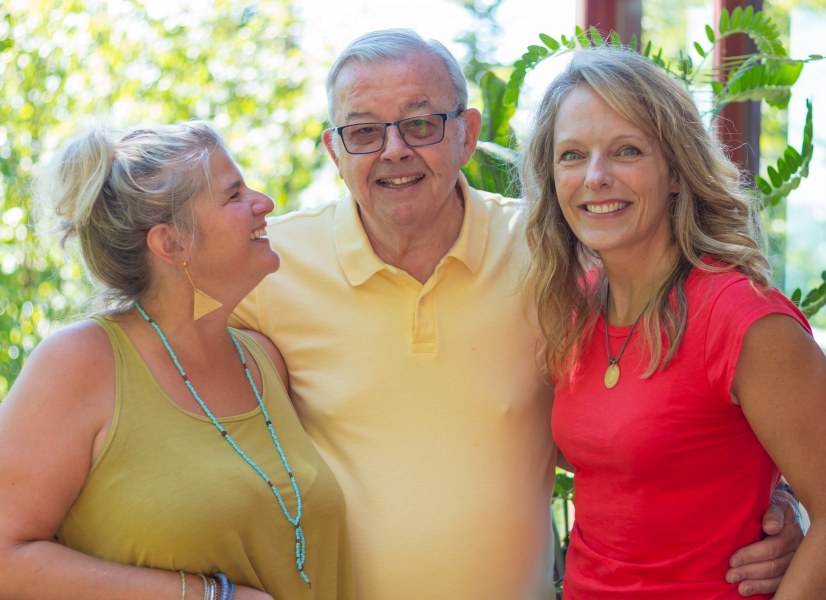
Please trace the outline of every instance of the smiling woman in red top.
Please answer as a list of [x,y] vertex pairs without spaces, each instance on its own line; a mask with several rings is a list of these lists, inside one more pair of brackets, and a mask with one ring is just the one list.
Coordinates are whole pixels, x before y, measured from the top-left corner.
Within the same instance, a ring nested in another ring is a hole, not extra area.
[[823,598],[826,590],[822,561],[826,551],[826,531],[821,517],[826,505],[826,359],[812,338],[805,317],[771,285],[768,263],[760,248],[761,233],[750,194],[741,186],[739,173],[706,130],[694,102],[682,85],[648,60],[631,51],[603,48],[578,52],[564,72],[550,85],[537,111],[534,134],[526,151],[523,172],[530,213],[527,239],[533,256],[528,288],[537,299],[548,364],[555,381],[553,432],[559,447],[576,470],[576,517],[567,562],[565,593],[571,599],[739,599],[738,588],[725,580],[729,556],[738,548],[761,538],[761,515],[782,470],[812,517],[811,529],[792,562],[775,598]]

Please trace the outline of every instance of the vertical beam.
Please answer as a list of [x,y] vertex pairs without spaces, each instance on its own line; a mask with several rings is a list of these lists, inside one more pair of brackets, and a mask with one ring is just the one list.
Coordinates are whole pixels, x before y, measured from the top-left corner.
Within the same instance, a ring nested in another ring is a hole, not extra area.
[[[720,141],[727,146],[730,158],[745,172],[745,181],[752,181],[754,175],[759,173],[761,118],[760,102],[755,101],[732,103],[723,108],[715,123],[715,130]],[[785,235],[769,235],[768,257],[772,268],[774,284],[781,289],[785,287],[786,258],[786,246]],[[738,56],[755,50],[754,44],[748,36],[740,34],[724,39],[717,48],[714,58],[715,65],[720,65],[725,56]],[[744,7],[751,4],[755,12],[763,10],[763,0],[714,0],[715,14],[715,23],[719,23],[719,14],[724,7],[730,12],[738,6]],[[776,206],[767,208],[764,218],[765,223],[776,220],[786,221],[786,202]]]
[[[718,137],[726,146],[733,161],[753,176],[759,172],[760,102],[756,101],[733,103],[723,108],[716,122],[716,129]],[[727,56],[736,56],[755,51],[755,47],[749,36],[738,34],[722,40],[716,49],[714,59],[715,66],[720,65]],[[744,8],[750,4],[756,12],[763,10],[763,0],[714,0],[715,24],[719,23],[719,17],[723,8],[730,12],[738,6]],[[723,81],[726,75],[721,74]]]
[[586,30],[593,25],[604,35],[614,30],[619,35],[622,42],[628,44],[634,35],[639,41],[641,33],[642,0],[577,0],[577,24]]

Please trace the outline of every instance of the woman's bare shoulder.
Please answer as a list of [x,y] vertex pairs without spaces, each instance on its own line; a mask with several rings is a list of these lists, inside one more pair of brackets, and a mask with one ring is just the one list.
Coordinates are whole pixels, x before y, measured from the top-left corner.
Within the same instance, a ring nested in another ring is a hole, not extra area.
[[57,399],[62,398],[69,402],[77,396],[92,397],[103,388],[107,390],[114,388],[114,354],[108,334],[95,321],[85,320],[64,327],[46,337],[34,350],[27,360],[10,394],[17,391],[44,393],[54,392],[53,397]]

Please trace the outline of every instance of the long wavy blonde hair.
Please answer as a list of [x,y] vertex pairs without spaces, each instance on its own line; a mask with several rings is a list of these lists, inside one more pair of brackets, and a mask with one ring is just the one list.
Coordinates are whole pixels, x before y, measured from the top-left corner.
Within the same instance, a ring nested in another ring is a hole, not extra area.
[[[685,281],[693,266],[706,271],[737,269],[759,287],[770,287],[770,266],[762,250],[764,240],[753,193],[741,180],[740,171],[726,156],[717,139],[709,133],[690,94],[682,84],[652,62],[631,50],[603,47],[577,51],[565,70],[552,81],[536,110],[530,138],[524,152],[520,174],[529,209],[526,238],[532,261],[526,280],[526,297],[537,305],[538,319],[545,343],[544,358],[550,372],[557,378],[569,370],[584,349],[581,341],[589,339],[597,316],[604,310],[605,280],[598,255],[581,244],[567,223],[560,208],[555,187],[553,150],[556,120],[561,104],[577,86],[587,85],[618,114],[660,142],[670,173],[678,181],[679,191],[672,197],[671,222],[678,259],[666,278],[649,301],[641,321],[650,359],[645,377],[668,365],[681,343],[687,316]],[[590,284],[585,274],[597,270],[597,285]]]

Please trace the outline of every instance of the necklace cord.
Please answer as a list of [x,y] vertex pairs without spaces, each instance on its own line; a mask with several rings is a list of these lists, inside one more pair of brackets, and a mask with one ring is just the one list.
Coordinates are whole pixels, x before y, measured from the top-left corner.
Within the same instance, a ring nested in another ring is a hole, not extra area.
[[611,389],[615,387],[619,381],[620,375],[619,363],[630,340],[634,330],[645,312],[645,307],[641,312],[626,335],[621,347],[618,355],[614,358],[611,354],[609,340],[609,331],[610,324],[608,318],[608,311],[609,289],[606,285],[606,290],[605,311],[603,315],[605,323],[605,346],[609,364],[604,376],[604,384],[607,389]]
[[296,565],[301,578],[311,587],[310,579],[304,570],[306,558],[306,541],[301,523],[303,505],[300,491],[295,477],[275,431],[270,417],[257,386],[249,370],[243,349],[228,326],[227,330],[237,352],[249,383],[264,417],[272,440],[277,450],[296,497],[296,512],[294,517],[290,512],[280,492],[263,469],[246,454],[209,409],[193,386],[161,328],[146,312],[138,301],[134,306],[144,319],[157,334],[188,389],[208,418],[227,442],[266,483],[276,498],[286,519],[295,529],[295,545]]
[[605,322],[605,332],[606,352],[608,356],[609,363],[613,364],[617,364],[621,358],[629,341],[634,329],[642,317],[642,313],[632,325],[631,328],[625,338],[618,354],[616,358],[612,357],[610,351],[608,330],[610,326],[606,315],[604,316]]

